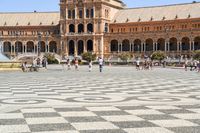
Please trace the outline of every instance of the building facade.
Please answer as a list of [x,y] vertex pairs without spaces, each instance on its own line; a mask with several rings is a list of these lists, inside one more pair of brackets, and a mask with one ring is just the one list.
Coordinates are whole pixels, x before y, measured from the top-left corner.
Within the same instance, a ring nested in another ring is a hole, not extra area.
[[120,0],[60,0],[60,12],[47,12],[40,13],[36,12],[30,13],[0,13],[0,44],[4,53],[9,56],[13,56],[31,54],[36,54],[48,52],[56,53],[61,56],[79,56],[83,53],[89,51],[93,52],[102,57],[108,58],[116,56],[120,53],[126,52],[136,56],[150,55],[155,51],[164,51],[168,56],[175,57],[182,55],[190,56],[194,50],[200,50],[200,3],[196,2],[185,4],[152,7],[136,8],[126,8],[124,3]]

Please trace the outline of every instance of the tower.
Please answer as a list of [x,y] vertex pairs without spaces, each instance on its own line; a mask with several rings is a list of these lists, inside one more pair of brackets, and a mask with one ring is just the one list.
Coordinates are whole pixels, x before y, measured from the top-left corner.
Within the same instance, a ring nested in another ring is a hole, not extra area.
[[64,50],[64,53],[68,56],[79,56],[83,53],[86,52],[93,52],[95,53],[99,56],[103,56],[104,47],[103,44],[104,44],[103,37],[105,32],[108,32],[109,28],[109,23],[114,15],[118,10],[123,8],[123,2],[122,2],[118,0],[109,0],[111,1],[103,0],[60,0],[60,26],[61,40],[61,44]]

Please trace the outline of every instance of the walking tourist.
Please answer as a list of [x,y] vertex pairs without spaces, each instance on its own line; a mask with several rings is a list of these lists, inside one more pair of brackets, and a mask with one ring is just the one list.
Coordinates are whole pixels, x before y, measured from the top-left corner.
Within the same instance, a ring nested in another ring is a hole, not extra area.
[[22,71],[24,72],[28,72],[27,62],[24,62],[22,65]]
[[188,64],[188,60],[186,59],[184,64],[185,70],[186,72],[187,70]]
[[71,63],[70,59],[67,59],[67,62],[66,62],[68,70],[71,70]]
[[89,64],[89,72],[93,71],[92,70],[92,61],[90,59]]
[[47,58],[45,56],[42,61],[42,65],[46,70],[47,68]]
[[78,59],[76,57],[74,61],[75,66],[75,70],[79,71],[78,70],[78,66],[79,64],[78,63]]
[[198,62],[198,72],[200,72],[200,59]]
[[101,73],[103,69],[103,60],[100,56],[99,59],[99,69]]
[[136,61],[136,70],[140,70],[140,62],[138,58]]

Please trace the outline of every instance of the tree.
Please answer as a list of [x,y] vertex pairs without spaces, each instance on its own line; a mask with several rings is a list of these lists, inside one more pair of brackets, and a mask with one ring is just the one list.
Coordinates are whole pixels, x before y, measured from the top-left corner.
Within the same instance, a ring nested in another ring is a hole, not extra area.
[[82,59],[87,61],[90,62],[88,61],[92,61],[96,60],[96,54],[94,54],[91,52],[86,52],[82,54]]
[[152,61],[153,60],[157,60],[161,61],[166,58],[166,56],[164,52],[160,51],[158,51],[154,52],[151,56]]
[[119,56],[119,57],[122,61],[127,62],[127,60],[131,58],[131,55],[128,53],[121,53]]
[[192,57],[196,60],[200,60],[200,50],[198,50],[194,52],[194,57]]
[[54,54],[48,53],[47,53],[43,56],[47,58],[48,65],[49,64],[59,64],[58,60],[56,59]]

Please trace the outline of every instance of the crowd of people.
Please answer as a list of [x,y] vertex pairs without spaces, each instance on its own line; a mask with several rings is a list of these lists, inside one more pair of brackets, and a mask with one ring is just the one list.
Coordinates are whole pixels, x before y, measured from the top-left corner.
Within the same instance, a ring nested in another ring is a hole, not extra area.
[[[74,66],[76,71],[79,71],[79,59],[78,58],[74,58],[74,60],[67,59],[66,61],[66,65],[64,62],[62,65],[64,71],[66,68],[67,65],[67,70],[71,70],[72,66]],[[103,70],[104,61],[101,57],[97,57],[99,58],[97,59],[99,64],[99,71],[102,72]],[[93,64],[92,60],[89,60],[88,63],[88,71],[91,72],[92,70]]]
[[146,60],[143,62],[141,62],[138,58],[136,61],[136,70],[152,70],[153,68],[153,62],[150,60]]
[[28,72],[31,71],[29,72],[35,71],[39,71],[39,68],[43,68],[42,67],[46,69],[47,69],[47,63],[48,65],[47,58],[45,57],[43,57],[42,60],[39,58],[38,58],[34,60],[33,61],[31,65],[27,65],[29,64],[26,62],[22,63],[21,67],[23,72]]
[[[23,72],[33,71],[37,71],[40,70],[38,69],[43,67],[43,68],[47,69],[47,63],[48,65],[47,58],[45,57],[43,57],[42,60],[39,58],[33,60],[32,65],[28,66],[27,63],[28,62],[24,62],[21,67]],[[133,63],[136,65],[136,69],[137,71],[142,70],[153,70],[153,68],[154,64],[152,60],[148,59],[144,60],[145,61],[140,61],[140,59],[138,59]],[[188,72],[188,67],[190,71],[195,71],[200,72],[200,61],[194,60],[193,61],[185,60],[184,67],[186,72],[187,70]],[[75,58],[72,60],[71,60],[68,58],[65,63],[62,64],[63,68],[63,70],[68,69],[66,70],[71,70],[72,68],[73,65],[75,69],[77,71],[79,71],[79,58]],[[99,57],[97,59],[99,66],[99,72],[102,72],[103,70],[104,62],[103,58]],[[88,63],[88,71],[91,72],[92,70],[93,64],[92,60],[89,60]],[[163,66],[167,65],[165,64],[167,63],[163,63]]]
[[200,61],[194,60],[190,61],[186,59],[184,65],[185,71],[188,71],[188,69],[191,71],[196,71],[200,72]]

